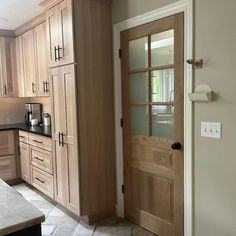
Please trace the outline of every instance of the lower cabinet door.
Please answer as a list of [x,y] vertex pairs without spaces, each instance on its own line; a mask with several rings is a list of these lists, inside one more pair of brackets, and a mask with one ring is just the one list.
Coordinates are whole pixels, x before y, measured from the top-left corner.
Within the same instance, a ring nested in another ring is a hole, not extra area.
[[20,152],[21,168],[21,178],[27,182],[29,183],[31,182],[30,179],[30,163],[29,148],[28,144],[22,143],[20,141]]
[[31,177],[31,183],[34,187],[38,189],[45,194],[52,198],[53,198],[54,193],[53,184],[53,176],[33,166],[32,165],[31,172],[32,172]]
[[1,156],[0,159],[0,178],[4,180],[5,181],[12,180],[16,178],[16,168],[15,155],[11,155],[7,156]]

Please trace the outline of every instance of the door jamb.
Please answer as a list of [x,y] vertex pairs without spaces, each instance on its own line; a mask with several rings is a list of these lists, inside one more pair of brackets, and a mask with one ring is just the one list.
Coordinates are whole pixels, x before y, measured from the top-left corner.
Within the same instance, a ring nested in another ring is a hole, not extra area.
[[[122,101],[121,78],[121,64],[119,56],[120,42],[120,32],[141,25],[166,17],[182,12],[184,12],[184,59],[185,61],[193,56],[193,0],[180,0],[175,3],[165,6],[144,14],[121,22],[113,25],[114,61],[114,74],[115,116],[116,159],[117,187],[117,215],[123,217],[124,215],[124,199],[122,191],[123,179],[123,137],[121,124],[122,112]],[[192,134],[192,103],[188,98],[188,93],[192,93],[193,79],[193,74],[192,67],[186,63],[184,65],[184,148],[184,222],[184,236],[193,236],[193,164],[192,145],[193,141]]]

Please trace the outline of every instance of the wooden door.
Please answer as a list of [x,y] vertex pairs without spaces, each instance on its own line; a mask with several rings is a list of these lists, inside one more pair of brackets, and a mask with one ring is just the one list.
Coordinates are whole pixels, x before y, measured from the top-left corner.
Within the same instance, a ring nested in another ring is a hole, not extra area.
[[161,236],[183,236],[183,150],[181,147],[183,143],[183,67],[183,13],[125,31],[121,33],[122,69],[123,111],[124,127],[123,132],[124,136],[124,183],[125,191],[124,195],[125,203],[125,216],[136,223]]
[[35,60],[35,56],[34,51],[35,53],[34,35],[33,30],[30,30],[28,31],[22,35],[22,51],[23,65],[23,69],[25,84],[25,93],[26,97],[31,97],[36,96],[37,85],[36,84],[36,73],[35,69],[36,67]]
[[66,133],[66,117],[65,113],[66,109],[65,98],[66,97],[65,92],[65,86],[63,78],[61,75],[61,67],[55,68],[50,70],[51,81],[52,87],[52,94],[53,116],[53,138],[55,158],[55,197],[56,201],[57,201],[63,205],[66,205],[66,201],[68,189],[67,180],[68,182],[67,163],[67,153],[66,146],[61,144],[61,133]]
[[20,155],[21,171],[21,178],[27,182],[30,183],[30,163],[29,148],[28,144],[27,144],[20,142]]
[[72,1],[70,0],[65,0],[58,5],[59,21],[59,40],[58,57],[60,65],[64,65],[69,64],[74,62],[74,48],[73,35],[73,31],[72,20],[73,22],[72,15]]
[[15,149],[14,132],[12,131],[1,131],[0,134],[0,156],[3,156],[15,154]]
[[6,37],[1,37],[0,41],[1,53],[0,51],[1,61],[1,69],[0,73],[1,77],[1,82],[2,86],[1,87],[2,92],[1,90],[2,97],[17,97],[18,95],[18,85],[16,77],[16,70],[15,49],[15,40],[14,38]]
[[15,39],[16,55],[16,69],[18,85],[18,96],[21,97],[25,97],[25,87],[24,80],[23,65],[22,48],[21,36],[19,36]]
[[75,86],[75,78],[74,65],[70,65],[64,67],[56,68],[51,70],[52,90],[53,113],[54,125],[53,129],[54,137],[54,142],[56,165],[56,190],[55,196],[58,201],[76,214],[79,214],[79,178],[78,155],[76,111]]
[[48,56],[48,63],[49,67],[53,67],[59,65],[59,62],[57,52],[57,47],[59,44],[59,26],[58,7],[56,6],[46,11],[46,15],[47,33],[47,38]]
[[33,32],[34,32],[35,55],[36,70],[37,86],[37,96],[49,96],[49,86],[48,73],[47,58],[46,31],[46,23],[43,23],[34,28]]

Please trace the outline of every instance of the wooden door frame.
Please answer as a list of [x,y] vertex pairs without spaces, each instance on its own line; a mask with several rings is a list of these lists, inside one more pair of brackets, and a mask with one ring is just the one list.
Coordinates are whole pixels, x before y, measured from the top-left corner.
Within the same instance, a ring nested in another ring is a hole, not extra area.
[[[193,57],[193,0],[181,0],[174,3],[144,14],[121,22],[113,25],[114,55],[114,74],[115,116],[116,154],[117,191],[117,215],[124,217],[124,197],[122,191],[122,186],[124,182],[123,175],[123,136],[120,121],[122,114],[122,101],[121,78],[121,62],[119,57],[120,41],[120,32],[157,20],[182,12],[184,12],[184,60],[186,60]],[[184,222],[184,236],[193,236],[193,162],[192,147],[193,141],[192,134],[192,124],[193,126],[192,118],[193,114],[192,107],[192,103],[188,98],[188,93],[192,93],[193,81],[193,71],[191,66],[184,62],[184,148]]]

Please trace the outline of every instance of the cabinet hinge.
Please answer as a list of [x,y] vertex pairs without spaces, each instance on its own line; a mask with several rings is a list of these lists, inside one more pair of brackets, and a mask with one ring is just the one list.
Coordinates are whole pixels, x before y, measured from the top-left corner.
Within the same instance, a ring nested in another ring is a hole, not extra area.
[[124,195],[125,192],[125,188],[123,184],[122,186],[122,192]]
[[123,118],[121,118],[120,121],[120,126],[123,127]]
[[119,49],[119,58],[123,57],[122,56],[122,51],[123,50]]

